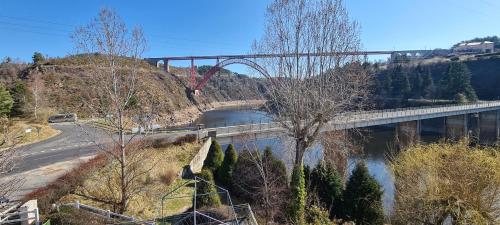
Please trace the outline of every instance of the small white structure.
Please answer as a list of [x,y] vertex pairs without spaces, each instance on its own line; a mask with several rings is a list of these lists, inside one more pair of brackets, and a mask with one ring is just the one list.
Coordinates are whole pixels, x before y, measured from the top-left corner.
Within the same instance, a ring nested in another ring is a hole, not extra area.
[[37,201],[36,199],[34,200],[30,200],[21,205],[19,209],[19,212],[21,212],[20,216],[21,224],[24,225],[37,225],[40,223],[39,218],[39,214],[37,205]]
[[456,54],[473,54],[486,53],[490,53],[494,52],[494,43],[489,41],[485,41],[483,42],[464,42],[453,48],[453,52]]

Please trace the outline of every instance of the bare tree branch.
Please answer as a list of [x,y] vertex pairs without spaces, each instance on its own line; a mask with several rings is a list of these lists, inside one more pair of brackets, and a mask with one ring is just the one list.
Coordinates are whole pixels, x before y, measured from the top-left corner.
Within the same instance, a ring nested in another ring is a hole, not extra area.
[[[141,134],[125,135],[131,126],[143,126],[142,117],[154,118],[153,108],[150,103],[153,99],[145,97],[145,84],[141,82],[138,66],[141,62],[141,56],[146,48],[146,42],[141,28],[135,28],[129,32],[124,22],[112,9],[102,9],[97,17],[88,25],[78,28],[72,36],[78,51],[86,56],[88,62],[92,67],[91,71],[96,84],[92,89],[98,97],[86,103],[98,118],[104,118],[105,123],[112,128],[104,131],[109,140],[106,146],[99,145],[99,149],[109,157],[110,162],[105,175],[102,180],[108,190],[101,190],[102,193],[96,193],[89,190],[83,190],[83,194],[112,204],[114,209],[120,212],[126,211],[130,201],[141,189],[140,178],[151,169],[143,165],[146,159],[147,147]],[[113,178],[119,176],[119,181]]]
[[[262,59],[262,65],[273,77],[270,87],[268,110],[280,122],[287,132],[295,141],[295,164],[302,164],[304,153],[318,138],[323,128],[327,122],[335,119],[341,113],[354,110],[362,107],[367,98],[370,80],[362,65],[360,56],[340,54],[321,54],[340,52],[356,52],[360,49],[359,30],[357,23],[350,19],[342,0],[316,0],[312,1],[298,0],[277,0],[268,7],[267,14],[267,29],[263,38],[254,48],[256,52],[283,55],[283,57]],[[292,57],[284,57],[289,54],[296,54]],[[307,52],[306,56],[300,55]]]

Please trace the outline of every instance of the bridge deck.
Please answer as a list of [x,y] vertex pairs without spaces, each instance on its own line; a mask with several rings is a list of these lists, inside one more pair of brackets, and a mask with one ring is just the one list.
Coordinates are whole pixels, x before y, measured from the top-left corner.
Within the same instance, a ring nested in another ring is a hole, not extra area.
[[[341,114],[333,120],[328,123],[323,129],[325,131],[349,129],[396,123],[419,120],[459,115],[489,111],[500,110],[500,101],[490,101],[471,104],[451,105],[428,107],[423,107],[407,108],[384,110],[368,111],[357,112]],[[207,129],[207,131],[216,131],[218,137],[227,137],[248,134],[272,132],[282,132],[284,130],[279,122],[271,122],[269,123],[264,123],[246,124],[242,125],[212,128]]]

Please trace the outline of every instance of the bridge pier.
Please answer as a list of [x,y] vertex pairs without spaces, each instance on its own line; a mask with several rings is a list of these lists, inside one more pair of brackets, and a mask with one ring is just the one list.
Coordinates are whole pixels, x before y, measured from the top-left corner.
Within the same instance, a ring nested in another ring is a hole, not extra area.
[[496,123],[495,121],[496,125],[496,142],[499,142],[500,140],[500,110],[496,110]]
[[420,142],[421,125],[421,121],[419,120],[414,120],[416,121],[401,122],[396,124],[395,135],[395,139],[396,149],[399,150],[403,150],[408,147],[417,143]]
[[445,120],[445,127],[444,125],[445,131],[445,139],[454,140],[458,140],[464,137],[468,136],[468,119],[469,115],[467,114],[463,114],[465,115],[448,116]]
[[497,143],[500,137],[500,111],[498,110],[490,111],[480,112],[477,118],[477,124],[478,124],[477,128],[473,130],[480,144],[491,145]]
[[165,59],[164,62],[164,71],[167,71],[165,72],[170,73],[169,66],[169,60]]
[[436,142],[443,138],[445,134],[445,117],[441,117],[437,118],[425,119],[421,120],[421,127],[420,140],[425,143]]

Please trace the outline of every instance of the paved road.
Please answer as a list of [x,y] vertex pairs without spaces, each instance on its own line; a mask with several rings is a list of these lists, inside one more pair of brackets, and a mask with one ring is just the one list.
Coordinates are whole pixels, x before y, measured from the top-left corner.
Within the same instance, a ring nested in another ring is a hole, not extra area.
[[52,138],[39,142],[25,146],[19,148],[18,153],[21,158],[14,171],[16,173],[24,172],[59,162],[70,160],[95,154],[97,147],[93,140],[87,133],[93,134],[100,131],[86,126],[81,127],[72,123],[61,123],[52,125],[53,128],[61,131],[60,134]]
[[[98,145],[103,145],[111,141],[110,137],[104,132],[98,129],[83,125],[77,125],[73,123],[60,123],[58,124],[53,124],[52,127],[62,132],[58,135],[49,139],[39,142],[24,146],[18,148],[19,160],[14,170],[5,177],[0,177],[0,180],[20,176],[25,177],[25,181],[20,190],[10,196],[11,199],[20,199],[24,195],[37,188],[42,187],[56,179],[79,164],[89,159],[99,151]],[[193,132],[178,132],[176,133],[166,133],[153,135],[149,138],[166,138],[173,140],[178,136]]]

